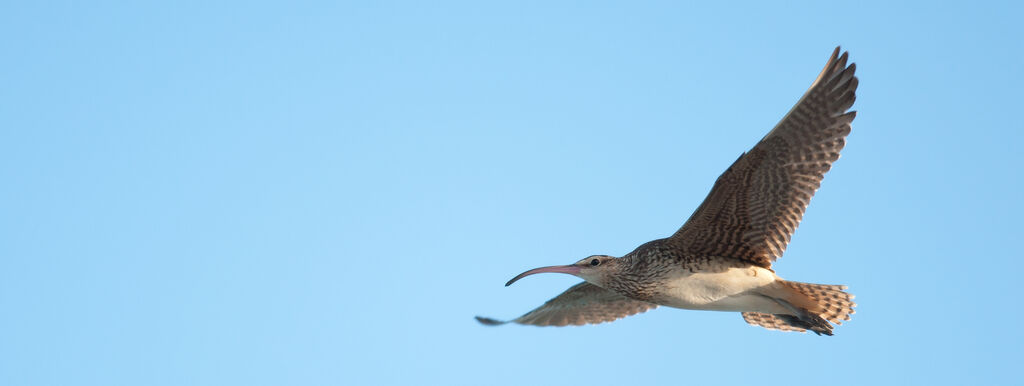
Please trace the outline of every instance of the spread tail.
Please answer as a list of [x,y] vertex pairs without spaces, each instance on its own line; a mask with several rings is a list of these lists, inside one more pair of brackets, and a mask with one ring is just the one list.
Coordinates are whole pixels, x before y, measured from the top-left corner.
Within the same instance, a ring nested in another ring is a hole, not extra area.
[[809,330],[818,334],[832,335],[833,326],[829,322],[839,325],[845,320],[849,320],[854,311],[853,295],[842,291],[848,287],[840,285],[829,285],[784,281],[780,281],[790,292],[788,299],[775,299],[794,310],[794,315],[786,314],[771,314],[752,312],[743,312],[743,318],[747,323],[770,329],[786,331],[798,331],[802,332]]

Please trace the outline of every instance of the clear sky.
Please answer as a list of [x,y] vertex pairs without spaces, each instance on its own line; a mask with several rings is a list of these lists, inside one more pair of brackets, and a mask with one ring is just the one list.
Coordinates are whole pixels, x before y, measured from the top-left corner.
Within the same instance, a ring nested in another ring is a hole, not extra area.
[[[1022,9],[1011,2],[959,5],[942,2],[793,3],[733,2],[311,2],[5,2],[0,10],[0,385],[82,385],[633,384],[1020,384],[1024,352],[1021,229],[1024,56]],[[811,83],[836,45],[849,50],[861,80],[852,135],[775,270],[790,280],[849,285],[859,304],[856,316],[829,338],[748,327],[738,314],[661,309],[608,324],[575,328],[483,327],[472,316],[515,318],[579,281],[567,275],[539,275],[504,288],[505,280],[531,267],[570,263],[592,254],[624,255],[643,242],[672,234],[706,195],[716,177],[775,124]]]

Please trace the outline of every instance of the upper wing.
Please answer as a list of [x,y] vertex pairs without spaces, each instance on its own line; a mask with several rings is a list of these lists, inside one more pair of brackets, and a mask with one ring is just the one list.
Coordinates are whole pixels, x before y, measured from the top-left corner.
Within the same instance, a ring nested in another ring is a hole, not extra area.
[[[656,308],[657,304],[631,299],[587,282],[583,282],[572,287],[543,305],[510,322],[540,326],[556,326],[592,324],[607,322]],[[487,325],[501,325],[509,322],[476,316],[477,321]]]
[[720,176],[708,196],[691,217],[671,238],[689,251],[709,255],[733,257],[767,268],[782,255],[806,208],[824,176],[838,158],[855,115],[853,111],[847,112],[854,103],[858,79],[854,76],[855,64],[846,65],[848,53],[839,54],[838,46],[819,76],[792,110],[764,138]]

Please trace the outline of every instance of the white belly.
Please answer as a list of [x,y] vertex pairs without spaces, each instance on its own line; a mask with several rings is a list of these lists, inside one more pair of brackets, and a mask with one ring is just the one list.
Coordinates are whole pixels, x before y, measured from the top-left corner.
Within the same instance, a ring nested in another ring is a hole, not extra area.
[[758,267],[745,267],[743,268],[731,268],[723,272],[686,274],[670,279],[655,300],[658,304],[677,308],[703,310],[774,313],[789,313],[787,309],[762,293],[769,292],[767,287],[776,281],[777,277],[772,271]]

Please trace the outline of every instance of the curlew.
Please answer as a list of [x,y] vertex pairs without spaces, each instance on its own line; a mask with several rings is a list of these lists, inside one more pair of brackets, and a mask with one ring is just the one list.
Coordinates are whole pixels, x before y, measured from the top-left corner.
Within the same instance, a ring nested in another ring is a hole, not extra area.
[[[622,257],[594,255],[569,265],[542,267],[523,272],[507,282],[506,287],[525,276],[548,272],[570,274],[586,280],[511,322],[539,326],[580,325],[607,322],[662,306],[684,309],[740,312],[747,323],[770,329],[832,335],[833,325],[849,319],[855,305],[845,286],[814,284],[784,280],[770,267],[784,252],[808,205],[824,176],[839,157],[856,114],[849,110],[854,103],[858,79],[854,76],[855,64],[847,64],[848,54],[837,47],[821,72],[803,96],[776,126],[749,151],[741,155],[716,181],[707,197],[681,228],[669,237],[648,242]],[[477,316],[477,320],[486,325],[499,325],[507,322]]]

